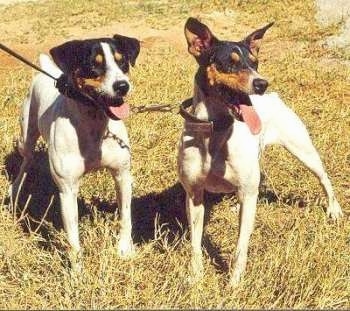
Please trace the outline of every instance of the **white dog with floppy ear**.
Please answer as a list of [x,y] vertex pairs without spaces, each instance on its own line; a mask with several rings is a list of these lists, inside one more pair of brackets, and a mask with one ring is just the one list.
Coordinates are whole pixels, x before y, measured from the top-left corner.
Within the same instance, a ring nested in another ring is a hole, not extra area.
[[254,223],[260,178],[259,155],[267,144],[280,144],[293,154],[317,176],[324,189],[328,199],[327,215],[335,219],[342,217],[342,211],[334,195],[332,186],[316,150],[303,123],[293,111],[285,105],[276,93],[264,94],[268,82],[257,73],[257,54],[260,41],[271,24],[254,32],[241,42],[219,41],[205,25],[190,17],[185,26],[185,34],[188,44],[188,50],[197,60],[199,68],[195,76],[193,103],[190,111],[181,113],[185,117],[184,128],[179,145],[178,158],[178,172],[179,178],[186,192],[186,208],[191,235],[192,255],[191,265],[195,279],[201,277],[203,270],[201,244],[203,225],[204,208],[203,191],[226,193],[236,191],[240,205],[240,227],[231,281],[232,286],[238,284],[246,267],[248,246]]
[[22,108],[21,127],[22,134],[18,145],[20,153],[24,158],[18,175],[12,186],[12,195],[16,197],[21,182],[33,158],[34,148],[38,138],[41,134],[48,145],[48,153],[51,175],[59,190],[63,223],[71,249],[72,261],[73,266],[81,249],[79,239],[77,198],[80,180],[84,173],[102,167],[109,168],[115,180],[121,218],[120,238],[118,248],[120,255],[127,256],[133,253],[131,213],[132,179],[130,171],[130,152],[128,134],[122,119],[128,116],[129,108],[124,99],[130,88],[130,82],[128,76],[129,64],[133,65],[139,53],[140,46],[137,39],[119,36],[108,38],[70,41],[52,49],[51,54],[56,64],[46,55],[40,55],[40,66],[57,78],[63,73],[70,86],[67,93],[68,97],[59,93],[54,84],[54,80],[40,73],[34,78],[29,95]]

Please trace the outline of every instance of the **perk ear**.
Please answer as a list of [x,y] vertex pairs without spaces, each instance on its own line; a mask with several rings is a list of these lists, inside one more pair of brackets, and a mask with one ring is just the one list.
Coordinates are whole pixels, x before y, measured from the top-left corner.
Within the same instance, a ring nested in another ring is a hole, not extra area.
[[54,61],[62,71],[66,74],[71,72],[76,69],[82,56],[81,54],[83,42],[78,40],[73,40],[53,48],[49,51]]
[[122,54],[127,56],[128,60],[132,66],[134,66],[140,51],[140,43],[137,39],[117,34],[113,36],[113,39],[117,41],[117,46]]
[[272,22],[267,25],[255,31],[246,37],[243,41],[246,45],[247,44],[253,54],[256,55],[258,54],[262,39],[267,29],[268,29],[275,23],[273,22]]
[[212,33],[209,28],[198,20],[194,18],[190,17],[187,21],[185,25],[184,31],[185,35],[188,45],[188,49],[189,53],[196,57],[196,58],[202,56],[203,52],[204,52],[213,46],[218,40]]

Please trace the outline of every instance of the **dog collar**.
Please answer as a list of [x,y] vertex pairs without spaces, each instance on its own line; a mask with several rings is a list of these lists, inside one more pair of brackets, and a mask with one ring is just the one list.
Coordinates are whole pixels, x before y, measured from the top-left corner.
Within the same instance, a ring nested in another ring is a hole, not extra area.
[[193,114],[192,114],[186,110],[193,105],[193,98],[189,98],[181,103],[179,112],[181,116],[185,119],[186,123],[186,127],[188,130],[210,134],[213,132],[217,132],[226,130],[231,127],[234,121],[234,117],[230,115],[220,119],[216,120],[202,120],[198,118]]

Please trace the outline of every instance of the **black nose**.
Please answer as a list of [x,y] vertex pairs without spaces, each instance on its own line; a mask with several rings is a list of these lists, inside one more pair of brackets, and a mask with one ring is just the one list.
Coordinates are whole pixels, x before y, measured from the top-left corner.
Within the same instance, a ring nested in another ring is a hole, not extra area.
[[130,87],[128,82],[123,80],[121,81],[117,81],[114,83],[113,84],[113,88],[114,90],[118,95],[125,96],[129,90]]
[[266,90],[268,86],[268,82],[266,80],[258,78],[257,78],[253,80],[254,93],[262,95]]

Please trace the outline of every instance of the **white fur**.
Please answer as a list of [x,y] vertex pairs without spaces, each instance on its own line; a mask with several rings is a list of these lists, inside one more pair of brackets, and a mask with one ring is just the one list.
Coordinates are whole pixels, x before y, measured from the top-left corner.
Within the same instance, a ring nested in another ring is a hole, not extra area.
[[[329,203],[326,214],[335,220],[342,216],[342,210],[334,195],[331,183],[324,169],[318,154],[303,123],[293,111],[285,105],[276,93],[261,95],[251,95],[250,99],[262,122],[262,131],[257,135],[252,135],[245,123],[235,120],[232,131],[229,129],[222,132],[215,132],[210,135],[203,134],[186,129],[186,124],[179,144],[178,163],[178,170],[179,178],[186,192],[186,208],[191,235],[192,253],[192,269],[195,278],[201,277],[203,270],[201,244],[204,210],[203,191],[218,192],[224,193],[237,191],[240,207],[240,226],[235,258],[235,263],[230,283],[235,286],[239,281],[245,269],[247,260],[248,243],[253,230],[260,178],[259,155],[266,145],[273,144],[279,144],[283,146],[293,154],[317,176],[327,195]],[[217,119],[216,113],[228,112],[227,108],[215,99],[208,98],[195,86],[194,99],[194,114],[201,119]]]
[[[131,235],[131,214],[132,178],[130,172],[130,147],[123,147],[120,142],[128,146],[129,142],[126,128],[123,122],[111,120],[100,110],[93,106],[87,106],[61,95],[55,87],[52,79],[40,73],[34,78],[29,95],[22,106],[21,125],[21,135],[18,146],[20,152],[24,158],[18,175],[11,188],[12,196],[16,195],[19,189],[20,183],[33,158],[34,149],[37,139],[41,135],[47,143],[50,168],[52,177],[58,187],[61,204],[61,210],[64,227],[74,254],[80,253],[80,246],[78,228],[78,214],[77,197],[81,177],[88,171],[102,167],[109,168],[115,180],[121,217],[120,240],[118,250],[121,255],[126,256],[132,254],[133,246]],[[53,75],[59,77],[61,73],[60,69],[55,65],[47,55],[40,55],[40,66]],[[113,80],[112,75],[108,80]],[[111,66],[108,59],[107,64]],[[120,77],[116,75],[114,79]],[[112,69],[116,72],[116,68]]]
[[116,63],[114,59],[114,57],[111,51],[110,46],[106,43],[101,43],[102,48],[106,62],[106,72],[104,82],[99,89],[106,94],[112,97],[116,95],[116,94],[113,88],[113,83],[117,80],[121,80],[125,81],[131,86],[129,82],[129,78],[125,75]]

